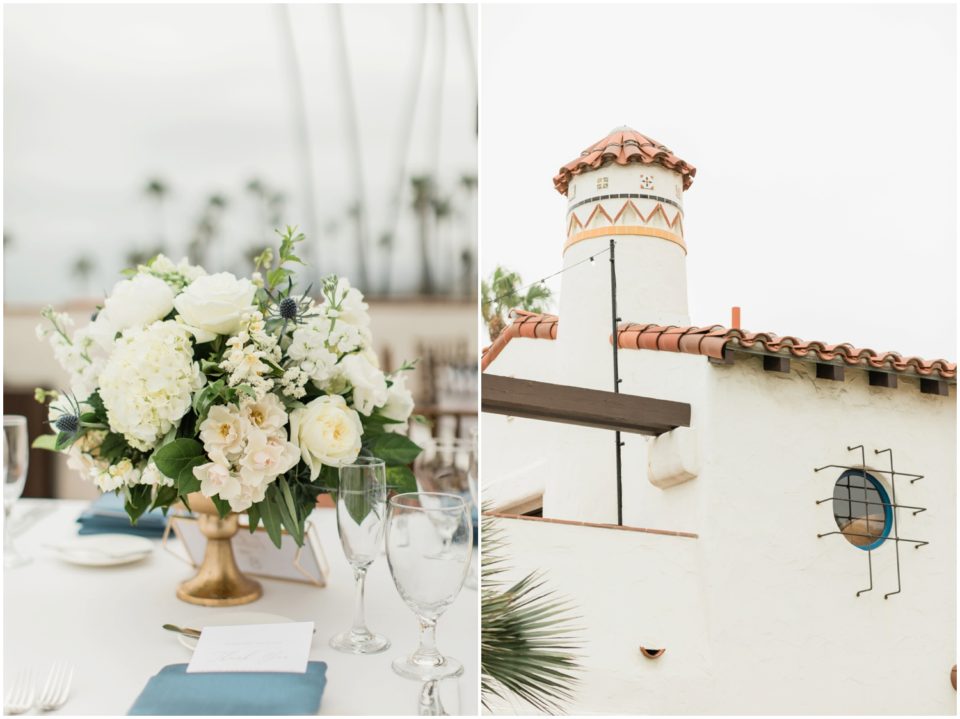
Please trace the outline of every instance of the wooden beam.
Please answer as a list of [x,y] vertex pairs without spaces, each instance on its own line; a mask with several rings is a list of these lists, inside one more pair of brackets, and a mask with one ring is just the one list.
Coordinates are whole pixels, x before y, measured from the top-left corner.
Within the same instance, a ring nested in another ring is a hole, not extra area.
[[632,395],[484,374],[481,380],[481,408],[483,412],[593,427],[647,435],[660,435],[677,427],[690,425],[691,408],[689,404]]
[[723,356],[720,358],[708,357],[708,361],[712,364],[721,365],[730,365],[734,364],[734,354],[732,349],[724,347],[722,351]]

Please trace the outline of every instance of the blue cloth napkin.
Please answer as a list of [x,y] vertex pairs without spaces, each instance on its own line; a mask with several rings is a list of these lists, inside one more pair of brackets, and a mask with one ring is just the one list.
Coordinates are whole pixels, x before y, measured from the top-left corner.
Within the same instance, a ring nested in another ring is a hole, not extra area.
[[139,518],[136,525],[131,525],[129,518],[124,509],[122,497],[109,493],[105,493],[92,503],[76,520],[81,525],[78,534],[82,535],[106,533],[119,533],[152,538],[161,538],[166,525],[166,519],[159,509],[146,513]]
[[226,673],[186,673],[187,664],[168,665],[150,679],[127,715],[313,715],[318,712],[326,681],[326,662],[310,661],[305,674],[289,673],[230,672]]

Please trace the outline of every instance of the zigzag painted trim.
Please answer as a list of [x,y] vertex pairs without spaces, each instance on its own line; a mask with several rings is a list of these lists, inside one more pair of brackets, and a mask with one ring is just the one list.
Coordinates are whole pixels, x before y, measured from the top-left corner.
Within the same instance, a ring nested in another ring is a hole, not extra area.
[[569,237],[577,228],[581,229],[589,225],[597,214],[602,214],[611,225],[615,225],[628,208],[632,208],[644,224],[648,224],[658,212],[670,229],[678,228],[678,233],[682,238],[683,232],[682,214],[678,211],[672,220],[668,216],[662,203],[658,202],[646,218],[632,200],[628,200],[613,218],[600,203],[596,205],[585,222],[581,222],[575,211],[571,213],[567,231]]

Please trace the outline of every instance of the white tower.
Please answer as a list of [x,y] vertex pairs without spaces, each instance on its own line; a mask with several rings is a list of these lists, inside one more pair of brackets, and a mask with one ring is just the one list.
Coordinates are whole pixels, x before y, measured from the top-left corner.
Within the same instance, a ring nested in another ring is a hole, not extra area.
[[625,321],[689,326],[685,262],[686,250],[683,225],[683,192],[691,185],[696,169],[673,154],[668,148],[628,127],[619,127],[581,153],[580,157],[564,165],[554,179],[555,188],[568,199],[563,267],[569,267],[596,255],[593,268],[584,264],[562,275],[559,334],[567,380],[582,386],[611,389],[610,373],[606,371],[610,353],[609,337],[611,333],[609,254],[605,252],[612,238],[616,241],[617,292],[618,314]]

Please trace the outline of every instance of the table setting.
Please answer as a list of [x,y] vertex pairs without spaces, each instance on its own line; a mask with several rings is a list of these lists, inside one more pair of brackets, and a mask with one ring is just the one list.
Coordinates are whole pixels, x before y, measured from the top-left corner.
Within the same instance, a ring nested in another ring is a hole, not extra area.
[[464,441],[446,453],[447,440],[414,443],[405,435],[414,407],[402,375],[413,363],[385,373],[375,363],[366,302],[344,278],[326,277],[317,300],[294,289],[295,246],[304,236],[287,227],[277,252],[264,250],[249,280],[158,257],[125,273],[88,326],[73,332],[64,315],[45,309],[46,327],[38,330],[70,377],[70,390],[37,389],[37,400],[47,405],[51,432],[34,439],[31,446],[66,454],[68,466],[103,492],[99,500],[21,499],[28,466],[25,418],[4,415],[4,712],[123,715],[476,714],[479,658],[475,547],[475,441]]

